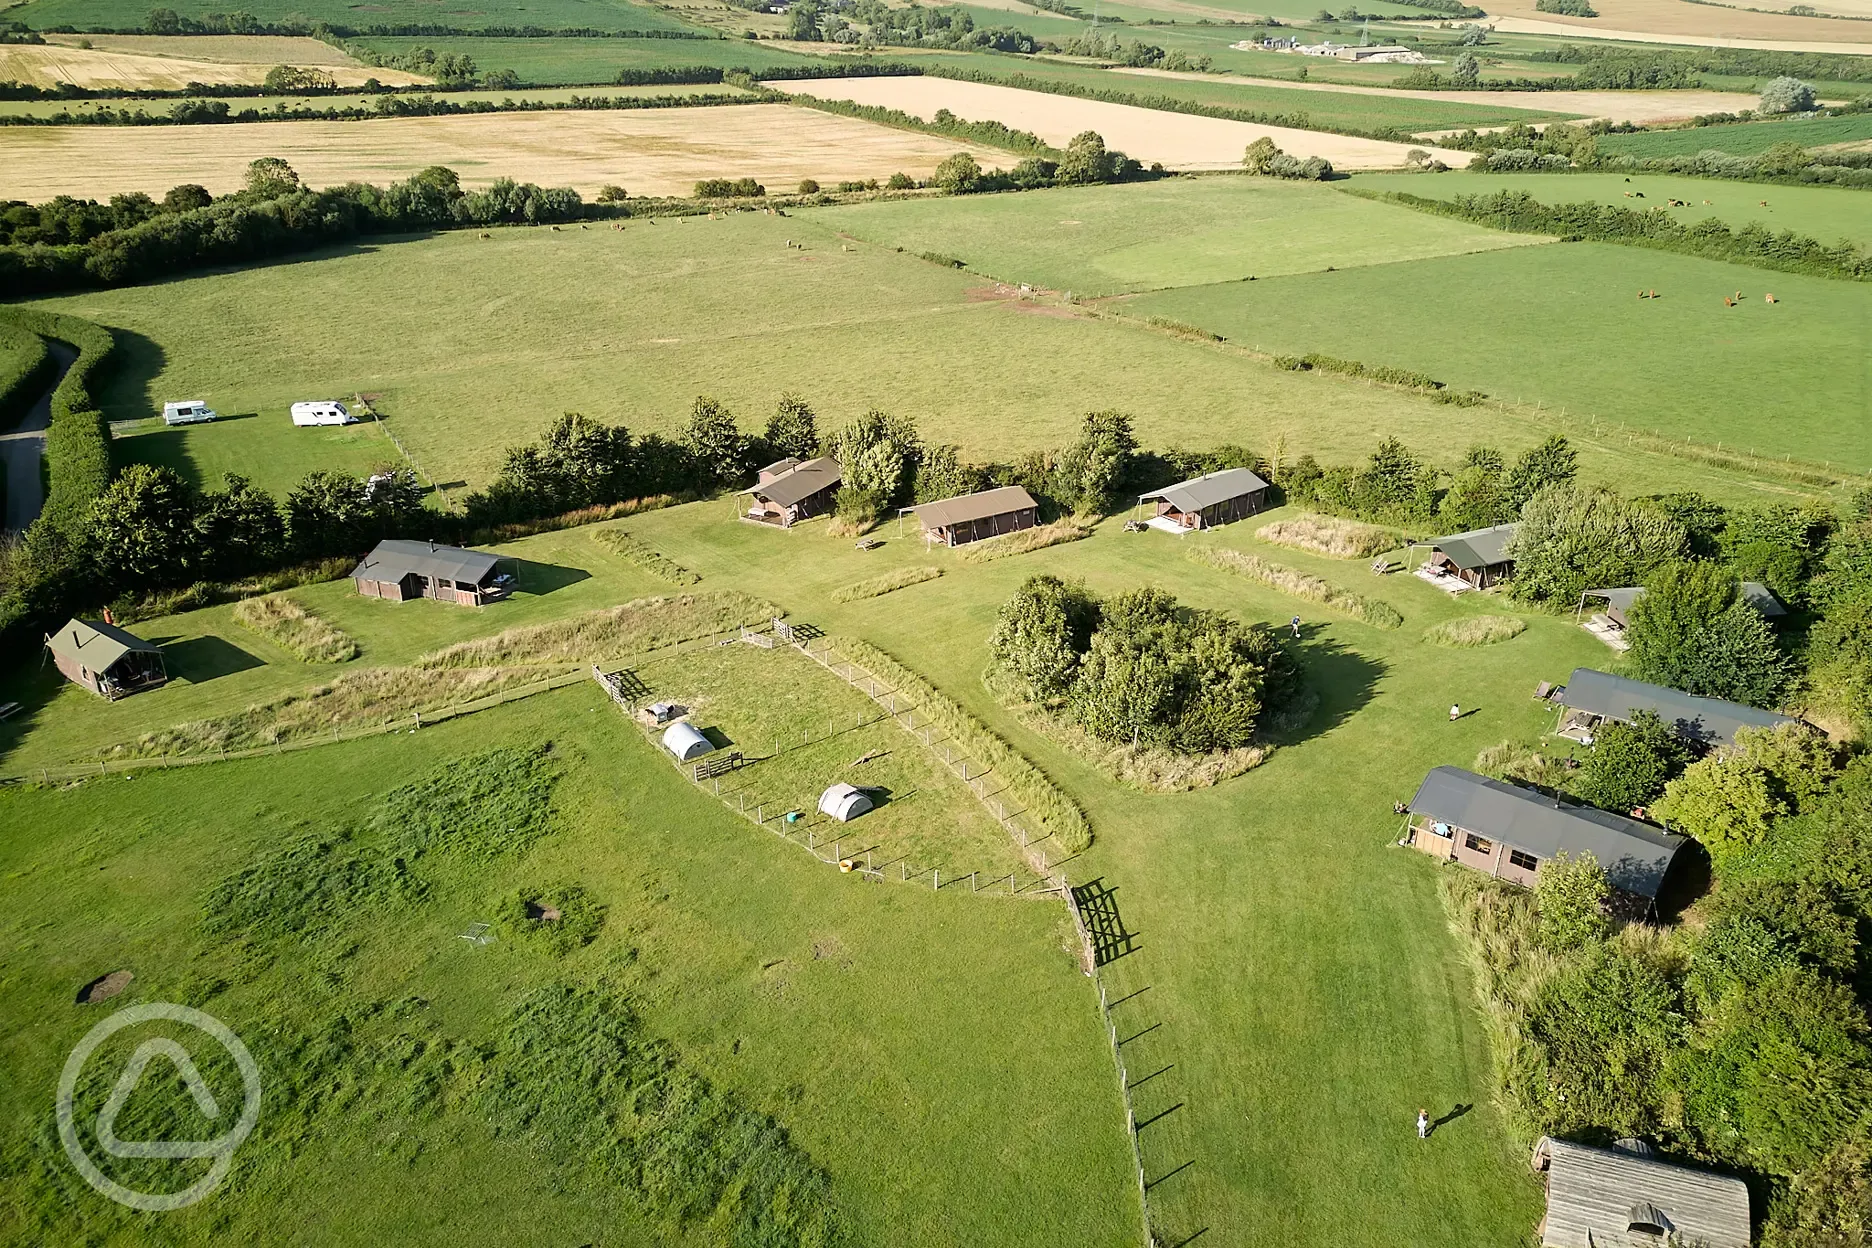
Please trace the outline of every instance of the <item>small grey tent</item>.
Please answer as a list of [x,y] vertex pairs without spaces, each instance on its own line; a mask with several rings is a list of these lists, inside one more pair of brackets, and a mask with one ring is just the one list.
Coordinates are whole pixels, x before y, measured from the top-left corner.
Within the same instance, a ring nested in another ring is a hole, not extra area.
[[662,737],[663,744],[679,762],[688,762],[712,752],[715,748],[700,731],[688,723],[679,721],[670,725]]
[[873,809],[873,801],[862,791],[848,783],[839,783],[831,786],[823,793],[818,804],[819,811],[840,822],[847,822]]

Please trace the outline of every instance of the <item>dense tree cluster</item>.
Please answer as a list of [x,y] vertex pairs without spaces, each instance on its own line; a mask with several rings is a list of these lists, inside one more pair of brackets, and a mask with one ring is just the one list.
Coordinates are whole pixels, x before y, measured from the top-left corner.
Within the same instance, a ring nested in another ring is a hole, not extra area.
[[1465,531],[1516,520],[1527,501],[1545,487],[1569,483],[1576,474],[1576,455],[1564,435],[1553,435],[1509,464],[1497,449],[1483,445],[1472,446],[1454,474],[1427,464],[1395,438],[1382,440],[1365,465],[1322,467],[1309,454],[1275,474],[1289,501],[1326,511],[1386,523],[1432,526],[1446,532]]
[[989,646],[998,668],[1030,699],[1059,708],[1088,733],[1101,740],[1197,754],[1246,746],[1266,708],[1284,704],[1297,691],[1297,669],[1269,632],[1216,613],[1181,607],[1168,592],[1147,587],[1099,600],[1082,586],[1044,575],[1031,578],[1002,608]]

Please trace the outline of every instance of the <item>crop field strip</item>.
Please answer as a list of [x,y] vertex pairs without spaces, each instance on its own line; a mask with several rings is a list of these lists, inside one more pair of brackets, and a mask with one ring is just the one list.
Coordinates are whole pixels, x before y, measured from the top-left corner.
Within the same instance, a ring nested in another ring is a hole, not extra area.
[[1719,150],[1735,155],[1755,155],[1778,143],[1791,142],[1808,149],[1872,141],[1872,114],[1700,127],[1641,134],[1601,136],[1599,150],[1610,155],[1628,155],[1643,159],[1677,156],[1693,156],[1704,150]]
[[[470,28],[532,25],[544,29],[586,29],[612,31],[691,29],[659,8],[617,0],[529,0],[527,7],[496,3],[477,10],[457,10],[446,14],[446,24]],[[255,0],[244,10],[264,23],[318,23],[347,28],[439,24],[436,6],[418,0],[386,0],[363,9],[344,0]],[[140,0],[28,0],[7,10],[9,19],[39,30],[67,25],[80,29],[143,30],[149,10]],[[184,17],[197,20],[226,11],[214,0],[181,0],[170,8]]]
[[[221,86],[259,86],[276,61],[244,63],[220,60],[196,60],[136,51],[92,50],[56,45],[0,44],[0,81],[14,81],[50,89],[68,83],[81,88],[180,90],[193,83]],[[370,77],[390,86],[418,85],[429,81],[421,75],[395,70],[370,69],[346,58],[344,64],[321,64],[320,69],[343,87],[359,87]]]
[[528,85],[585,85],[612,82],[621,70],[659,70],[698,67],[748,70],[756,74],[772,69],[831,64],[830,58],[787,48],[770,41],[752,42],[738,39],[500,38],[449,35],[432,37],[363,36],[351,41],[384,57],[399,57],[430,47],[440,54],[467,55],[484,71],[509,69]]
[[[454,104],[521,102],[536,102],[548,105],[564,104],[576,99],[634,99],[748,95],[743,89],[727,83],[622,85],[618,86],[525,88],[510,90],[448,92],[441,97]],[[167,96],[94,100],[0,100],[0,125],[9,116],[49,118],[65,112],[80,118],[100,110],[136,112],[145,111],[154,116],[167,115],[185,99]],[[234,116],[248,109],[267,114],[277,109],[370,109],[386,97],[371,94],[339,92],[319,95],[240,97],[226,100]]]

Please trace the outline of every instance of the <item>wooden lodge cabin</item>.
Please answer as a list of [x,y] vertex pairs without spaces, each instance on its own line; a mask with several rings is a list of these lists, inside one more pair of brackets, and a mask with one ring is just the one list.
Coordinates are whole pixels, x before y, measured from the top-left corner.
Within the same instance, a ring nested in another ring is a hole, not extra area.
[[1488,589],[1513,574],[1513,561],[1506,555],[1506,548],[1517,526],[1506,524],[1436,539],[1432,544],[1432,555],[1428,562],[1432,568],[1446,575],[1453,575],[1477,589]]
[[1185,531],[1205,529],[1243,519],[1265,509],[1271,488],[1270,484],[1246,468],[1232,468],[1206,474],[1139,496],[1139,505],[1155,502],[1155,517]]
[[1450,766],[1433,768],[1410,803],[1409,844],[1422,851],[1521,886],[1534,886],[1540,864],[1564,853],[1570,856],[1590,854],[1605,871],[1609,884],[1650,911],[1673,861],[1686,838],[1619,815],[1589,807],[1565,805],[1538,792]]
[[112,701],[131,694],[161,686],[168,680],[161,648],[107,622],[73,619],[45,638],[45,644],[60,672],[74,683]]
[[842,478],[842,467],[835,458],[826,456],[804,461],[788,457],[760,469],[754,486],[741,493],[751,501],[741,516],[750,521],[788,528],[799,521],[827,513],[832,509]]
[[460,605],[481,606],[509,595],[515,578],[498,570],[502,560],[495,555],[424,541],[394,539],[381,542],[352,573],[359,594],[398,601],[427,597]]
[[1545,1179],[1546,1211],[1538,1230],[1542,1248],[1605,1248],[1612,1245],[1663,1248],[1673,1245],[1700,1248],[1749,1248],[1751,1227],[1749,1190],[1742,1179],[1660,1161],[1646,1142],[1623,1138],[1610,1148],[1596,1148],[1543,1136],[1533,1151],[1530,1168]]
[[1035,527],[1038,523],[1038,505],[1023,487],[1008,486],[901,509],[900,514],[912,514],[917,517],[927,539],[954,546]]
[[1590,745],[1598,726],[1605,721],[1628,722],[1640,711],[1654,712],[1665,724],[1674,727],[1681,737],[1704,750],[1724,751],[1734,749],[1736,732],[1744,728],[1771,728],[1804,721],[1758,708],[1714,698],[1696,696],[1670,688],[1586,668],[1575,668],[1565,685],[1548,696],[1562,708],[1555,734]]

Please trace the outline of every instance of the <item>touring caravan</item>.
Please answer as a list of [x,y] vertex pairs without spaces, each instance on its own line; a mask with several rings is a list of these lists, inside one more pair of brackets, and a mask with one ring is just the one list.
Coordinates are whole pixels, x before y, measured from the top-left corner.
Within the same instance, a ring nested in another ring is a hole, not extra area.
[[355,423],[356,419],[342,402],[332,400],[297,402],[290,407],[294,426],[328,426]]
[[217,413],[211,409],[202,400],[187,400],[178,402],[168,402],[164,403],[163,418],[165,425],[172,426],[187,424],[213,422],[217,417]]

